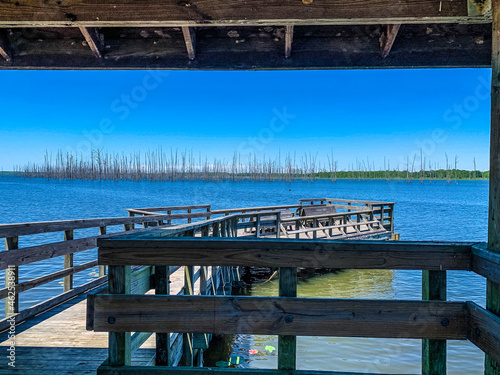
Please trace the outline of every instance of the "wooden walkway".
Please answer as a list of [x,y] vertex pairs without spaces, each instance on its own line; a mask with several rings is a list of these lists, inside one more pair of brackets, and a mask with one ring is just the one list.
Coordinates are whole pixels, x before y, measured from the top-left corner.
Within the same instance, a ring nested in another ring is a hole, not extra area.
[[[8,332],[0,333],[0,375],[14,374],[43,375],[96,374],[96,370],[108,356],[108,334],[101,332],[86,331],[87,292],[29,320],[16,327],[16,355],[15,368],[8,365],[8,351],[9,345]],[[146,365],[155,353],[155,336],[154,334],[134,353],[133,364]],[[180,268],[170,276],[172,293],[178,293],[184,285],[184,278],[183,269]]]

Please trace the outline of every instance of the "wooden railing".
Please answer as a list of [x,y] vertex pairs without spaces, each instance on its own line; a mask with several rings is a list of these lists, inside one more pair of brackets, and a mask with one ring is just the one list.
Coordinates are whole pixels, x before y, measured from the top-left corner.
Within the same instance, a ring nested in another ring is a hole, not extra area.
[[[166,222],[173,220],[189,220],[194,216],[182,214],[155,214],[146,216],[90,219],[4,224],[0,224],[0,238],[5,238],[5,251],[0,252],[0,270],[5,270],[5,287],[0,290],[0,299],[5,300],[5,316],[0,322],[0,331],[9,327],[11,323],[8,319],[15,317],[16,324],[53,307],[81,293],[103,285],[107,282],[105,266],[99,266],[99,273],[96,279],[74,288],[73,276],[98,265],[96,258],[82,264],[74,265],[73,259],[75,253],[97,248],[97,240],[107,235],[107,231],[116,231],[116,226],[123,227],[119,232],[138,232],[146,230],[149,226],[170,226]],[[63,256],[63,269],[28,280],[19,282],[19,267],[43,260],[51,259]],[[19,303],[23,292],[62,279],[62,294],[50,294],[47,299],[39,301],[34,305],[20,310]],[[96,235],[91,236],[87,234],[80,238],[75,238],[75,230],[96,228]],[[27,243],[35,241],[26,236],[45,234],[42,239],[39,235],[36,242],[41,244],[30,246],[22,246],[25,237]],[[54,235],[57,231],[61,233],[61,241],[54,242]],[[188,211],[196,206],[176,207]],[[142,229],[134,229],[137,224],[143,225]]]
[[[99,240],[99,263],[110,267],[110,282],[116,282],[117,286],[112,293],[92,296],[88,308],[88,329],[109,333],[111,337],[137,332],[202,332],[216,334],[254,334],[279,335],[278,370],[247,369],[183,368],[168,366],[128,366],[130,353],[120,341],[111,341],[110,357],[116,353],[124,353],[118,362],[102,364],[97,374],[162,374],[167,372],[193,374],[278,374],[296,367],[296,336],[324,336],[402,338],[423,339],[422,374],[446,374],[446,340],[469,340],[493,359],[500,360],[500,317],[471,302],[446,302],[446,271],[451,270],[473,271],[496,283],[500,282],[500,255],[486,249],[485,244],[462,243],[351,241],[214,238],[165,238],[156,230],[147,234],[127,235]],[[139,261],[147,266],[222,266],[229,267],[246,266],[279,267],[279,297],[217,296],[156,296],[127,293],[127,280],[116,276]],[[357,269],[390,269],[423,270],[423,301],[297,298],[297,267],[315,267]],[[330,372],[293,371],[293,374],[335,374]]]

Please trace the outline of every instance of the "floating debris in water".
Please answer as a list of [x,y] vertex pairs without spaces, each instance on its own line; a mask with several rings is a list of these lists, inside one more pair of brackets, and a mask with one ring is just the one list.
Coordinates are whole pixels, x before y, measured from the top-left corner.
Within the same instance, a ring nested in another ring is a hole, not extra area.
[[92,272],[88,274],[90,275],[89,276],[95,277],[99,277],[99,274],[96,272]]
[[277,350],[276,349],[274,346],[269,345],[265,347],[265,350],[269,352],[270,353],[272,353]]
[[250,355],[257,354],[258,352],[259,351],[255,349],[251,349],[248,351]]

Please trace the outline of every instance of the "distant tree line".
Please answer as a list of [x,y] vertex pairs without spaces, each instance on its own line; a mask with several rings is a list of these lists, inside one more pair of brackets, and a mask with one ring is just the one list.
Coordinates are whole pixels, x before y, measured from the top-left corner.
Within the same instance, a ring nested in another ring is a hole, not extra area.
[[192,150],[181,151],[172,149],[164,151],[160,146],[157,150],[127,154],[110,153],[100,149],[93,149],[88,157],[81,155],[58,151],[53,154],[47,151],[42,163],[31,163],[14,167],[15,173],[27,177],[37,177],[51,179],[109,180],[189,181],[200,180],[209,181],[238,180],[263,181],[313,181],[318,178],[329,179],[334,182],[338,179],[358,180],[375,179],[404,179],[410,183],[416,180],[442,179],[448,181],[489,179],[489,172],[476,171],[474,158],[473,162],[474,170],[458,169],[458,156],[455,156],[453,168],[445,153],[446,168],[439,168],[439,164],[428,161],[422,154],[407,158],[403,164],[404,168],[390,168],[390,161],[384,159],[384,166],[378,168],[368,159],[358,159],[345,170],[340,170],[332,153],[326,156],[326,162],[318,161],[318,154],[306,153],[299,156],[295,153],[279,154],[274,158],[268,158],[264,155],[250,154],[244,156],[235,152],[230,160],[204,157],[200,153],[196,156]]

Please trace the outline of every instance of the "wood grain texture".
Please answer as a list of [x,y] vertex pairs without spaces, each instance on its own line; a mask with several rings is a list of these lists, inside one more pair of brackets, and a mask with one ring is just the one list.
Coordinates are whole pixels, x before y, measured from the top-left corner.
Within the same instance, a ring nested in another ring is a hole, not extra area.
[[391,25],[386,25],[384,33],[381,36],[379,40],[380,42],[380,46],[381,54],[382,58],[386,58],[389,54],[391,50],[401,26],[401,24],[389,24]]
[[493,313],[484,309],[478,305],[472,302],[467,302],[468,322],[468,339],[479,348],[487,354],[487,371],[495,373],[495,369],[490,367],[494,362],[500,363],[500,317]]
[[486,243],[482,243],[472,247],[472,254],[471,267],[474,272],[486,278],[495,283],[500,283],[500,253],[495,251],[489,250]]
[[[424,339],[422,342],[422,375],[435,375],[446,374],[446,351],[447,345],[446,340]],[[427,301],[446,301],[447,289],[447,280],[446,271],[432,271],[424,270],[422,273],[422,300]]]
[[[422,242],[356,241],[304,240],[280,239],[252,240],[237,238],[175,238],[152,240],[134,240],[134,236],[128,237],[122,236],[120,240],[112,239],[101,240],[98,255],[99,264],[108,265],[160,265],[164,264],[179,265],[291,267],[317,267],[355,269],[393,269],[470,270],[471,243]],[[152,230],[149,238],[155,235]]]
[[[328,299],[276,297],[176,296],[158,296],[106,295],[95,296],[94,309],[94,330],[113,332],[142,331],[147,332],[169,330],[177,332],[199,332],[223,334],[245,334],[361,337],[410,338],[457,339],[466,339],[467,329],[465,307],[464,303],[429,301],[344,300]],[[107,321],[110,316],[116,319],[112,325]],[[443,325],[443,319],[447,319],[447,323]]]
[[69,0],[63,4],[31,2],[17,6],[15,0],[5,0],[0,5],[0,27],[41,26],[47,27],[78,26],[96,27],[107,26],[129,26],[133,27],[146,26],[197,26],[238,24],[242,25],[311,24],[356,24],[377,23],[381,24],[394,23],[437,22],[488,22],[487,16],[468,17],[467,0],[403,0],[396,3],[389,0],[353,0],[349,1],[327,0],[320,3],[315,2],[307,4],[290,0],[252,0],[236,4],[228,0],[216,1],[208,1],[192,0],[187,3],[181,3],[170,0],[158,0],[138,3],[132,0],[109,0],[97,2],[87,2],[80,0]]
[[[296,337],[288,335],[289,336],[278,336],[278,369],[283,370],[296,370]],[[279,297],[297,297],[297,268],[279,268]],[[292,324],[293,322],[288,323],[284,321],[288,324]]]
[[79,27],[79,28],[87,43],[92,52],[96,58],[102,58],[102,54],[101,51],[102,47],[102,43],[99,35],[99,31],[95,28],[89,28],[82,26]]

